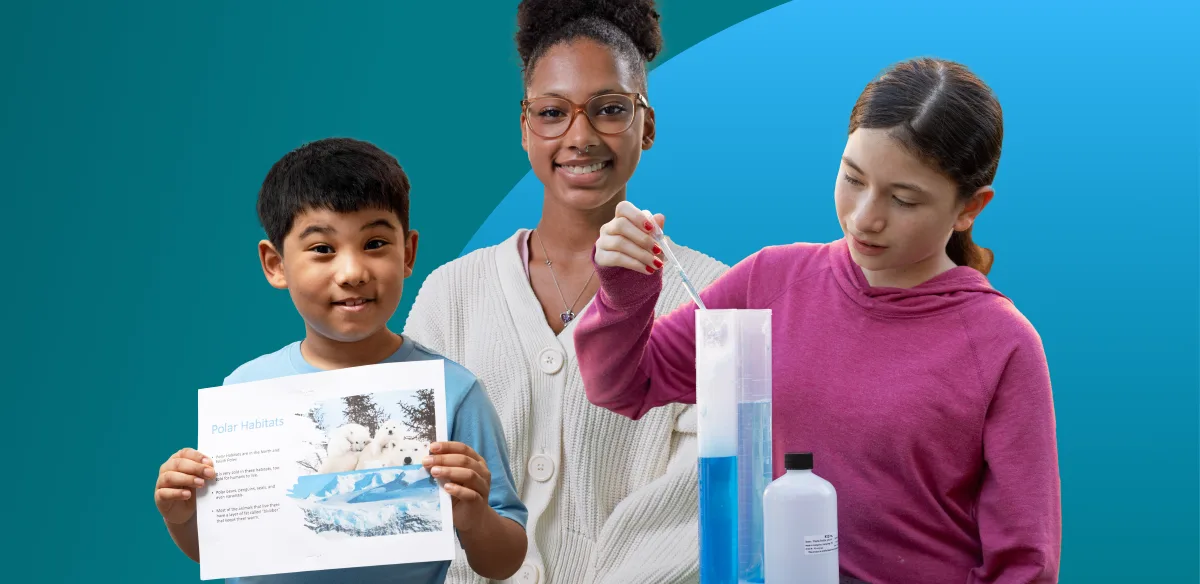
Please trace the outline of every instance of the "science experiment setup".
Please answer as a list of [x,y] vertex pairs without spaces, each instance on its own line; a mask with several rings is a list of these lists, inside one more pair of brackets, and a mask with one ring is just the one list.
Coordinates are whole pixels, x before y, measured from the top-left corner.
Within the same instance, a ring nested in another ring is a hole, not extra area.
[[700,584],[764,584],[763,493],[772,478],[771,413],[772,379],[771,336],[772,330],[771,311],[766,309],[707,309],[669,246],[661,229],[651,217],[652,236],[679,273],[688,292],[698,309],[695,313],[696,377],[696,405],[698,410],[700,571]]

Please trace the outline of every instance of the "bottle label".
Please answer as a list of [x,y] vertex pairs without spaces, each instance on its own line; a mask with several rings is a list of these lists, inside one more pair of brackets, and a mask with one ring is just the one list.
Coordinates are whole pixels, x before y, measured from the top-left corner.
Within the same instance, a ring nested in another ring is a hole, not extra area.
[[837,533],[805,537],[805,554],[810,555],[821,554],[838,551],[838,538]]

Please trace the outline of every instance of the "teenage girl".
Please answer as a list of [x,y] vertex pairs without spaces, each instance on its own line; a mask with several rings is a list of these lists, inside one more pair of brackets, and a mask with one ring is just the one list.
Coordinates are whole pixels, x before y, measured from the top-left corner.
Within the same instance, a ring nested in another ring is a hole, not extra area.
[[[518,492],[528,509],[528,554],[514,582],[544,583],[640,584],[694,582],[698,579],[698,485],[694,407],[678,404],[660,408],[635,422],[589,403],[577,367],[571,334],[598,287],[591,252],[603,224],[612,218],[642,155],[656,138],[646,67],[661,48],[659,17],[651,1],[527,0],[518,7],[517,49],[524,67],[524,91],[519,112],[522,145],[544,190],[540,217],[534,229],[519,229],[504,242],[465,255],[435,270],[423,284],[404,331],[410,337],[461,364],[479,376],[502,421]],[[676,246],[678,257],[699,286],[713,281],[729,267],[683,246]],[[681,282],[674,275],[664,278],[661,295],[646,308],[661,315],[687,301]],[[450,584],[479,583],[460,553],[449,574]]]
[[[783,472],[782,457],[788,451],[813,451],[816,471],[838,490],[840,562],[845,575],[876,584],[1024,584],[1057,582],[1061,535],[1060,486],[1050,376],[1039,335],[1015,305],[987,282],[993,255],[971,241],[971,228],[992,198],[1003,135],[1001,107],[989,88],[963,66],[935,58],[899,63],[868,85],[851,111],[848,139],[841,157],[834,192],[835,211],[845,237],[828,244],[799,243],[765,248],[735,266],[700,296],[708,309],[772,309],[774,343],[773,462],[775,477]],[[594,258],[602,288],[574,331],[580,367],[590,401],[637,421],[665,404],[695,403],[695,303],[656,318],[654,309],[665,274],[640,210],[623,202],[596,242]]]

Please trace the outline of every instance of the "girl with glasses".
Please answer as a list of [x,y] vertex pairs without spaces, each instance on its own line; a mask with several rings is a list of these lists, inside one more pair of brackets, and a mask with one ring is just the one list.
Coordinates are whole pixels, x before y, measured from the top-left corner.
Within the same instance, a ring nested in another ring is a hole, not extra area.
[[[700,295],[707,309],[771,309],[773,313],[773,468],[776,477],[784,472],[783,455],[790,451],[813,451],[818,472],[838,489],[839,560],[844,575],[877,584],[1037,584],[1057,582],[1061,541],[1060,483],[1050,376],[1039,334],[1012,302],[988,283],[992,254],[972,241],[971,229],[992,198],[1003,138],[1002,109],[989,87],[961,65],[944,60],[918,59],[896,65],[868,85],[852,109],[833,194],[835,214],[845,237],[827,244],[799,243],[769,247],[740,262]],[[695,303],[661,317],[656,311],[665,275],[640,211],[626,201],[601,231],[594,258],[602,288],[574,331],[580,366],[590,401],[632,419],[643,419],[666,405],[695,402]]]
[[[507,241],[470,253],[435,270],[422,285],[404,333],[462,365],[479,376],[503,423],[518,492],[528,508],[528,553],[514,582],[644,584],[696,581],[698,577],[698,485],[694,406],[675,404],[657,409],[636,422],[589,404],[577,367],[572,337],[578,314],[591,302],[599,284],[592,261],[593,244],[626,196],[626,187],[644,151],[654,145],[655,125],[647,84],[647,65],[661,49],[659,16],[652,1],[526,0],[518,8],[517,48],[523,64],[524,95],[520,101],[521,143],[544,190],[541,216],[534,229],[518,229]],[[728,266],[681,245],[674,250],[697,286],[713,282]],[[686,301],[686,292],[677,276],[667,275],[652,310],[662,315]],[[449,574],[450,584],[479,583],[460,553]]]

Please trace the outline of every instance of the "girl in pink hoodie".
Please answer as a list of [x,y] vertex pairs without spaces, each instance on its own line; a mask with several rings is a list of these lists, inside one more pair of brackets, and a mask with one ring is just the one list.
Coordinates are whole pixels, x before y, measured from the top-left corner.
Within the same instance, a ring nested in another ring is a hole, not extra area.
[[[993,255],[971,241],[971,228],[992,197],[1003,137],[1002,111],[990,88],[961,65],[933,58],[902,62],[869,84],[854,106],[834,192],[836,214],[845,237],[827,245],[802,243],[769,247],[745,259],[700,294],[709,309],[771,309],[773,313],[773,464],[775,477],[782,473],[785,451],[814,451],[819,473],[838,489],[840,562],[844,575],[875,584],[1024,584],[1057,582],[1061,541],[1060,488],[1051,383],[1039,334],[1007,298],[990,286],[986,277]],[[601,233],[593,256],[602,288],[578,322],[575,338],[579,366],[590,402],[636,420],[658,405],[695,401],[694,302],[654,319],[664,263],[642,211],[624,201]]]

